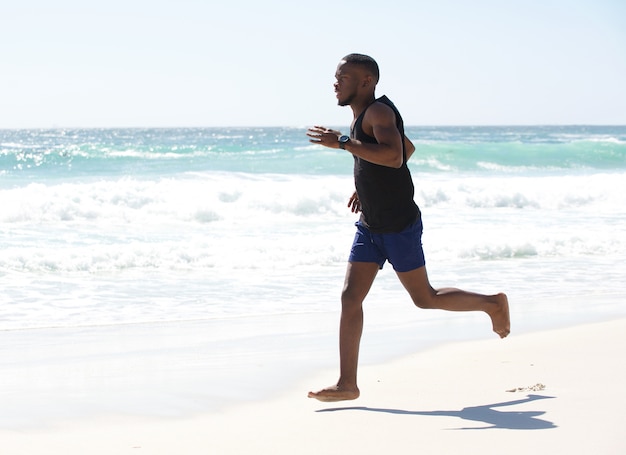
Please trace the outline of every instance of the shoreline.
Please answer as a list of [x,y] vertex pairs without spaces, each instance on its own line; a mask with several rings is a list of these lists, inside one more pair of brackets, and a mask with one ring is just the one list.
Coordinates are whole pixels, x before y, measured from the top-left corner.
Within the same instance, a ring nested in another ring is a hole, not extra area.
[[626,333],[626,317],[615,320],[513,335],[506,339],[454,342],[429,348],[391,361],[364,365],[360,369],[361,398],[352,402],[324,403],[306,398],[306,391],[331,384],[337,372],[324,370],[289,386],[278,395],[227,406],[211,412],[197,412],[181,417],[144,417],[120,414],[79,419],[60,419],[43,427],[10,429],[0,427],[0,438],[7,453],[12,455],[54,453],[76,454],[145,453],[150,454],[195,453],[292,453],[307,454],[351,452],[356,453],[400,453],[419,446],[425,453],[449,453],[473,448],[469,453],[493,454],[503,452],[525,454],[532,450],[542,453],[557,450],[567,453],[623,453],[626,448],[626,438],[619,428],[626,399],[623,384],[626,379],[626,368],[621,361]]

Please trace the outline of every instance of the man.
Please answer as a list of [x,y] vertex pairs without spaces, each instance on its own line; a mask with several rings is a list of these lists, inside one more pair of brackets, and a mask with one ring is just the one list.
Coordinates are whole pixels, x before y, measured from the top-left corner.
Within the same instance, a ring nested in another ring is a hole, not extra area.
[[347,268],[344,286],[341,296],[340,343],[340,377],[336,384],[316,392],[309,392],[308,397],[327,402],[357,399],[360,393],[357,383],[358,354],[363,326],[363,313],[362,304],[378,272],[386,260],[391,263],[400,281],[417,307],[455,311],[483,311],[491,318],[493,329],[502,339],[510,333],[508,301],[505,294],[487,296],[451,288],[433,289],[428,280],[421,240],[422,229],[421,214],[413,199],[414,188],[406,162],[416,148],[405,135],[402,118],[392,102],[384,96],[376,99],[375,88],[379,78],[378,65],[371,57],[359,54],[349,54],[338,64],[334,87],[339,106],[351,106],[354,116],[350,136],[343,136],[340,132],[319,126],[312,127],[307,132],[310,142],[332,148],[341,148],[354,155],[354,173],[356,189],[348,204],[352,211],[361,213]]

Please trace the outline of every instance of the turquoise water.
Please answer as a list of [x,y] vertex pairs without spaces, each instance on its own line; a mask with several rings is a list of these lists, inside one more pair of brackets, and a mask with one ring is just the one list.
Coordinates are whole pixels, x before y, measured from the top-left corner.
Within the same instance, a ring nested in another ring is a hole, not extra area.
[[[37,306],[37,298],[24,296],[24,282],[30,294],[56,292],[54,282],[69,282],[70,289],[104,279],[103,274],[121,274],[115,278],[123,283],[128,274],[188,272],[224,276],[210,290],[220,300],[214,289],[230,285],[236,270],[279,270],[283,273],[309,273],[344,264],[354,217],[344,206],[352,188],[350,154],[309,144],[303,129],[279,128],[198,129],[0,130],[0,242],[0,273],[7,282],[5,297],[12,306]],[[432,259],[472,264],[475,259],[513,260],[522,258],[562,260],[589,254],[590,258],[626,253],[621,228],[624,218],[626,158],[626,127],[574,126],[564,127],[414,127],[406,130],[418,149],[409,163],[416,185],[416,200],[424,212],[427,234],[435,237],[432,245],[425,243]],[[57,324],[40,316],[33,318],[1,318],[5,326]],[[88,290],[89,297],[103,314],[111,302]],[[136,289],[121,289],[117,306],[136,299]],[[167,303],[154,315],[168,319]],[[471,241],[456,241],[474,231]],[[22,282],[17,288],[12,285],[16,274]],[[196,293],[201,302],[207,292]],[[297,291],[303,299],[308,290]],[[78,280],[72,274],[87,274]],[[483,234],[493,231],[489,240]]]
[[[352,172],[344,152],[308,146],[302,129],[284,128],[197,129],[5,130],[0,132],[0,174],[12,180],[131,175],[138,177],[168,175],[193,171],[213,171],[292,174],[343,175]],[[626,133],[624,127],[574,126],[570,127],[409,127],[407,133],[419,147],[411,167],[418,172],[455,171],[493,172],[494,168],[508,172],[559,170],[620,170],[626,166]]]
[[[353,215],[345,208],[352,186],[350,154],[309,144],[303,129],[283,128],[0,130],[0,276],[4,287],[0,328],[14,328],[202,318],[260,312],[246,302],[261,293],[268,296],[263,312],[325,311],[335,299],[352,236]],[[617,271],[623,271],[622,259],[626,257],[625,216],[626,127],[575,126],[567,127],[411,127],[406,132],[418,147],[409,164],[416,184],[416,200],[424,213],[426,250],[429,266],[473,270],[480,276],[480,260],[501,261],[497,269],[524,266],[530,261],[560,261],[564,264],[585,258],[603,263],[615,257]],[[291,282],[300,276],[320,276],[321,287],[334,290],[321,301],[310,297],[319,291]],[[163,287],[180,279],[190,282],[184,293],[163,291]],[[246,288],[250,291],[236,297],[241,306],[222,305]],[[505,278],[492,287],[506,290],[510,285]],[[160,276],[137,287],[137,278]],[[577,279],[570,284],[575,291],[586,283]],[[81,311],[81,305],[88,305],[90,312]],[[482,281],[470,275],[468,281]]]

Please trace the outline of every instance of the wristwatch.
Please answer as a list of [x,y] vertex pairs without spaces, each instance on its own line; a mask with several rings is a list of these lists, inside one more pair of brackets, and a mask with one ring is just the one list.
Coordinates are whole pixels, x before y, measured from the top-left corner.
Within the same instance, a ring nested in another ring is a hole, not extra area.
[[345,148],[346,144],[350,141],[350,137],[346,135],[343,135],[338,138],[339,146],[340,149],[345,150]]

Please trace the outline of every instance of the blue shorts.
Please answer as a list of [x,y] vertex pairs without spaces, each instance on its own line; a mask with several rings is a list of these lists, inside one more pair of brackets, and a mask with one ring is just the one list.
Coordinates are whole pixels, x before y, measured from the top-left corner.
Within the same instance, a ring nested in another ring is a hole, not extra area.
[[356,223],[357,229],[349,258],[349,262],[370,262],[377,263],[381,270],[386,260],[390,262],[396,272],[406,272],[425,266],[425,259],[421,239],[423,228],[422,221],[420,219],[399,233],[387,233],[379,234],[371,233],[360,221]]

